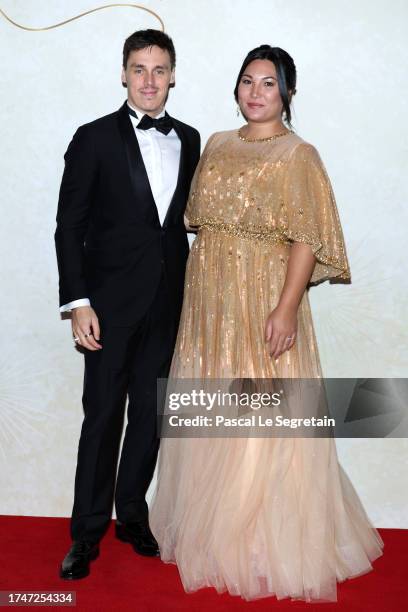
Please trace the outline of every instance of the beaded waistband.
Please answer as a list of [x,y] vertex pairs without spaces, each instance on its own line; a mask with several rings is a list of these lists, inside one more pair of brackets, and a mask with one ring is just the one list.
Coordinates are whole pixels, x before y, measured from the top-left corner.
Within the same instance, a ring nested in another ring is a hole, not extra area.
[[253,240],[259,240],[271,244],[290,244],[290,242],[283,232],[279,229],[266,230],[261,226],[251,225],[250,227],[232,223],[226,223],[207,218],[196,218],[189,221],[191,227],[197,226],[199,231],[205,228],[210,231],[222,233],[231,236]]

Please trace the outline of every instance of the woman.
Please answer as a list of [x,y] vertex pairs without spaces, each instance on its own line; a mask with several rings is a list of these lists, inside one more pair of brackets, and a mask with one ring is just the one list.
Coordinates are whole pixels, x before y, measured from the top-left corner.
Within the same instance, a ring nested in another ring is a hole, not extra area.
[[[211,135],[194,177],[186,213],[190,225],[199,229],[188,260],[182,316],[170,375],[171,379],[240,378],[322,378],[322,374],[306,285],[332,278],[351,280],[341,226],[329,179],[316,149],[285,126],[283,116],[290,127],[290,101],[296,90],[296,70],[292,59],[284,50],[264,45],[248,53],[238,76],[234,95],[247,124],[240,129]],[[209,586],[249,600],[272,595],[310,601],[336,601],[336,582],[372,570],[371,562],[382,554],[383,541],[369,520],[350,481],[339,464],[333,438],[206,438],[162,439],[160,454],[158,482],[150,515],[150,524],[159,544],[162,561],[176,563],[186,592]]]

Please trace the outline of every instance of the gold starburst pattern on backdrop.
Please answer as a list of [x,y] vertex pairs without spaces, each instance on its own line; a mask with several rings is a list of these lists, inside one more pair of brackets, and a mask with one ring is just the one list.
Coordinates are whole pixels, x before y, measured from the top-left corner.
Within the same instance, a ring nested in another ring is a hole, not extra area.
[[50,30],[67,24],[73,21],[90,14],[99,11],[110,8],[124,7],[129,8],[134,8],[145,11],[155,17],[160,22],[161,30],[164,31],[165,29],[164,23],[160,16],[157,13],[150,9],[141,5],[131,3],[113,3],[115,4],[102,5],[86,11],[61,22],[47,26],[35,28],[26,26],[19,24],[13,20],[0,8],[0,13],[8,22],[17,27],[24,30],[37,32]]
[[16,453],[26,453],[41,444],[40,440],[46,435],[44,426],[52,419],[56,418],[54,412],[50,408],[49,395],[53,393],[50,383],[55,375],[51,364],[57,362],[51,357],[50,363],[45,358],[42,350],[30,348],[24,353],[17,344],[9,347],[0,357],[0,460],[5,460],[11,448]]
[[[373,215],[370,225],[358,242],[348,245],[348,249],[352,278],[351,286],[337,286],[317,288],[317,292],[325,290],[324,299],[314,298],[312,289],[312,309],[322,361],[330,365],[334,376],[345,376],[400,377],[406,367],[406,345],[408,338],[405,322],[407,306],[406,293],[399,289],[404,275],[403,267],[389,261],[389,243],[381,243],[377,236],[383,231],[380,215]],[[325,375],[330,377],[330,373],[324,369]]]

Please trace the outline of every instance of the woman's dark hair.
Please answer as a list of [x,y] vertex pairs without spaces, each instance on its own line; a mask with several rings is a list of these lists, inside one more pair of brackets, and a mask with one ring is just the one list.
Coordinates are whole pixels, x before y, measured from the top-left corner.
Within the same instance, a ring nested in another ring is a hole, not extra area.
[[279,90],[283,104],[283,110],[287,123],[291,128],[291,113],[290,104],[291,96],[296,93],[296,77],[297,79],[296,67],[292,58],[288,53],[279,47],[272,47],[269,45],[262,45],[249,52],[245,59],[239,72],[234,91],[234,98],[238,104],[238,88],[243,74],[250,63],[255,60],[269,60],[275,65],[277,76]]
[[123,66],[126,70],[129,55],[133,51],[144,49],[154,45],[164,50],[168,51],[170,58],[171,68],[174,69],[176,62],[176,55],[174,45],[172,39],[165,33],[161,31],[152,29],[147,29],[145,30],[140,30],[135,32],[126,39],[123,48]]

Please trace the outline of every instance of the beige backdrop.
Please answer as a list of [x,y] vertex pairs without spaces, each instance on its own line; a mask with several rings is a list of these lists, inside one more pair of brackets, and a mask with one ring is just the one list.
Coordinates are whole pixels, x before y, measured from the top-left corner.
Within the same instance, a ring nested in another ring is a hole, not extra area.
[[[317,146],[332,178],[347,243],[353,278],[352,286],[320,286],[310,292],[325,375],[345,377],[407,377],[407,312],[406,201],[407,83],[406,78],[407,48],[404,28],[408,15],[408,4],[403,0],[359,0],[352,2],[317,0],[229,0],[159,0],[146,3],[161,15],[178,51],[177,86],[170,94],[169,112],[200,129],[204,142],[213,131],[239,127],[232,91],[240,63],[248,50],[264,42],[283,47],[293,55],[298,69],[298,91],[294,104],[295,126],[300,135]],[[55,30],[36,33],[19,30],[0,18],[2,127],[0,260],[1,264],[0,443],[0,514],[68,516],[71,510],[76,451],[81,422],[82,357],[73,350],[69,322],[61,322],[58,315],[57,274],[53,240],[57,199],[65,149],[77,126],[119,108],[126,94],[120,83],[121,52],[124,39],[137,28],[158,27],[153,17],[131,8],[102,11]],[[408,476],[407,441],[403,439],[338,440],[339,456],[377,527],[408,527],[407,491],[401,484]],[[2,9],[18,22],[36,27],[53,24],[94,6],[91,0],[30,0],[2,0]]]

